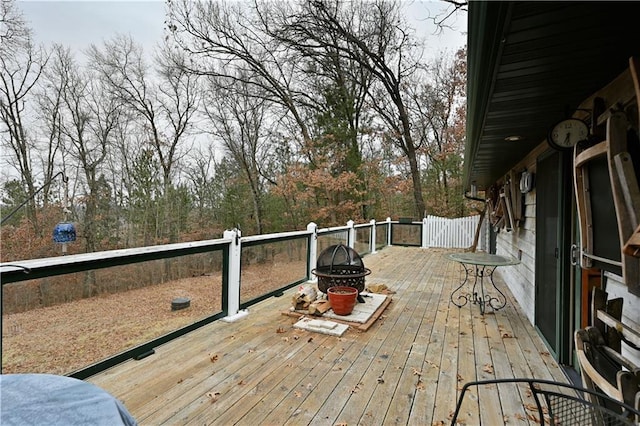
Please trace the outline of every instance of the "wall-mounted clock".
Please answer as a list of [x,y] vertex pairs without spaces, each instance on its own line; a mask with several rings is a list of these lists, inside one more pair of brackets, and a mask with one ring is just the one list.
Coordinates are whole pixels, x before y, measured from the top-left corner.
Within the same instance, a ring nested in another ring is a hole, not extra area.
[[548,137],[548,142],[554,149],[561,150],[571,149],[580,141],[587,139],[589,134],[589,127],[584,121],[574,118],[568,118],[557,123],[550,129]]

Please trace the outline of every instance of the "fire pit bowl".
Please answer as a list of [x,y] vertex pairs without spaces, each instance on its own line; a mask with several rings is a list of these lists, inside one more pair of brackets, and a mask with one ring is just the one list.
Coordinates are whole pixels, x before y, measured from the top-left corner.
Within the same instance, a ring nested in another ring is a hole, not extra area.
[[342,244],[338,244],[329,247],[322,251],[318,258],[316,268],[311,271],[318,279],[318,288],[322,293],[327,293],[328,288],[335,286],[346,286],[356,288],[358,291],[359,301],[362,301],[359,295],[365,288],[365,276],[371,273],[369,269],[365,267],[362,259],[356,251],[349,247]]

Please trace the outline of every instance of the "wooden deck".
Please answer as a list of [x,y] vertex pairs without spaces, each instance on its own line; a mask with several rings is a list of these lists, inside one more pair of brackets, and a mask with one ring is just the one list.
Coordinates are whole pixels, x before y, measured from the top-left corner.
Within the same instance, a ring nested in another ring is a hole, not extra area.
[[[296,319],[281,314],[289,307],[292,291],[279,298],[272,298],[252,307],[248,316],[233,323],[218,321],[156,349],[155,354],[140,361],[129,361],[88,379],[119,398],[141,425],[215,424],[220,425],[388,425],[395,424],[430,425],[449,424],[460,387],[467,381],[495,378],[530,377],[567,382],[566,378],[501,281],[496,282],[509,298],[506,307],[495,313],[490,310],[482,317],[476,304],[459,308],[449,303],[449,294],[461,280],[461,266],[444,258],[445,250],[390,247],[363,259],[372,272],[366,284],[385,284],[396,292],[391,303],[377,322],[366,332],[351,329],[341,338],[291,328]],[[480,394],[480,403],[465,404],[461,423],[493,425],[508,423],[526,424],[532,419],[520,400],[530,404],[526,392],[503,389],[498,398],[497,394]],[[482,418],[477,406],[482,406]]]

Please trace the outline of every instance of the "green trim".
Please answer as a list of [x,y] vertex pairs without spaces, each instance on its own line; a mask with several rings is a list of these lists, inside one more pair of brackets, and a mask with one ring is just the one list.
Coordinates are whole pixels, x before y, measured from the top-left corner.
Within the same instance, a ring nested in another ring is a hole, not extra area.
[[491,95],[502,50],[505,27],[511,14],[512,2],[470,1],[469,10],[467,58],[467,113],[466,138],[463,176],[464,188],[468,190],[471,184],[470,178],[471,166],[474,162],[479,148],[488,103]]

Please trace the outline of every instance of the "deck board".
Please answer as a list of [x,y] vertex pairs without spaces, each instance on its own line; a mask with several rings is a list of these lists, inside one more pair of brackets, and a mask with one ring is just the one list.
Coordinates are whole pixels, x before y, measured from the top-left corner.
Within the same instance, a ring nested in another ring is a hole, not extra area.
[[[217,321],[157,348],[154,355],[139,361],[128,361],[88,379],[120,399],[141,425],[180,425],[184,424],[239,425],[402,425],[449,424],[461,386],[468,381],[493,378],[528,377],[568,381],[504,285],[495,280],[508,299],[505,309],[481,315],[477,306],[472,304],[459,308],[450,303],[449,296],[461,279],[459,265],[446,259],[444,250],[397,247],[389,247],[363,259],[372,272],[366,282],[384,284],[396,292],[386,310],[368,331],[350,330],[339,338],[292,328],[297,319],[280,314],[288,305],[292,291],[279,298],[271,298],[251,307],[248,316],[232,323]],[[478,395],[474,389],[462,412],[461,421],[470,424],[501,424],[505,417],[526,425],[526,413],[519,401],[529,398],[525,391],[504,385],[498,393]]]

